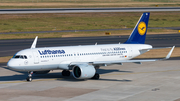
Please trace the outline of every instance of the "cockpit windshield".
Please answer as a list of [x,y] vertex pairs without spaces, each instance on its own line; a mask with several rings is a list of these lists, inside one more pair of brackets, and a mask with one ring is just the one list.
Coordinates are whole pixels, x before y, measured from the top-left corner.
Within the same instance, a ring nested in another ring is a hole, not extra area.
[[13,58],[19,59],[17,58],[23,59],[27,59],[27,56],[25,55],[14,55]]

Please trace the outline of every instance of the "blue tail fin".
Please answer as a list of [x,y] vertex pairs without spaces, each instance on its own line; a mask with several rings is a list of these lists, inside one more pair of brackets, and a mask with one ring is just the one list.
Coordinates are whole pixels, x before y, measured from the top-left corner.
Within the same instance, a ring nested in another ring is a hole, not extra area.
[[143,13],[136,25],[127,41],[123,44],[144,44],[145,42],[146,34],[148,26],[148,24],[150,13]]

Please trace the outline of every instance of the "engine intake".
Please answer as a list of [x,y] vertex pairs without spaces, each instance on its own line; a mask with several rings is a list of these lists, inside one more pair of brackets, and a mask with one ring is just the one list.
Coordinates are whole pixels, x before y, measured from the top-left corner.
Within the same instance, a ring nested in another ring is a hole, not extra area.
[[95,74],[96,70],[95,70],[94,66],[86,64],[79,64],[81,65],[77,65],[73,67],[73,69],[72,73],[74,77],[74,78],[79,79],[85,79],[92,78]]

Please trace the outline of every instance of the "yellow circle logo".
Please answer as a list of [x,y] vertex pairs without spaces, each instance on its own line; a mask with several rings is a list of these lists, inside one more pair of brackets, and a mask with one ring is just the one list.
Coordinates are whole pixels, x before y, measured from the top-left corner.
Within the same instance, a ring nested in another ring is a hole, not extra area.
[[145,22],[140,22],[138,25],[138,31],[140,35],[144,35],[146,31],[146,26]]

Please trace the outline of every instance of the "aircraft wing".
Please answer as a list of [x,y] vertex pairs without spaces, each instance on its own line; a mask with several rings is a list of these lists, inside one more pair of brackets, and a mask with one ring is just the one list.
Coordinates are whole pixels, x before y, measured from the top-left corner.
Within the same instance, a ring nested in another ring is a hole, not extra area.
[[[87,62],[73,62],[69,65],[83,64],[88,64],[97,65],[112,64],[117,64],[128,63],[132,62],[130,63],[136,63],[141,64],[141,62],[149,62],[163,60],[169,59],[175,47],[174,45],[172,48],[165,58],[161,59],[151,59],[137,60],[127,60],[113,61],[101,61]],[[160,49],[159,47],[158,49]]]

